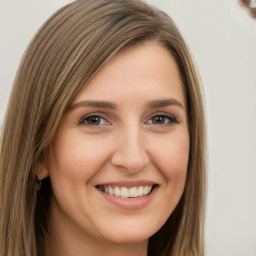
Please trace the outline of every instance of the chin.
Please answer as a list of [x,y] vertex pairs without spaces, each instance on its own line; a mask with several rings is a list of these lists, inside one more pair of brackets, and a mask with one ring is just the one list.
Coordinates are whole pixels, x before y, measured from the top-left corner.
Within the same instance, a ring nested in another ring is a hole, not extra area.
[[106,237],[114,243],[119,244],[133,244],[140,243],[146,241],[158,231],[159,230],[147,230],[147,228],[141,227],[138,231],[138,228],[134,229],[123,230],[121,231],[115,230],[117,231],[112,230],[106,234],[105,233],[105,237]]
[[142,236],[131,236],[133,235],[129,236],[130,235],[121,237],[121,235],[119,236],[111,238],[113,239],[110,241],[116,244],[123,245],[136,244],[144,242],[147,242],[149,240],[150,236],[140,235]]

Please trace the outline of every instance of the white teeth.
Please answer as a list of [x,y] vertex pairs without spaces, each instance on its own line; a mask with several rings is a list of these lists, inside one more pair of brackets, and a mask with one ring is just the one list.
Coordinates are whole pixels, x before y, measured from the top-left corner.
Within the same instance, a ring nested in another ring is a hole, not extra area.
[[114,195],[117,196],[121,196],[121,193],[119,188],[117,187],[115,187],[114,190]]
[[121,190],[121,197],[126,198],[130,197],[129,196],[129,193],[128,188],[124,187],[122,187]]
[[148,193],[148,186],[145,186],[143,190],[143,193],[146,194]]
[[[108,194],[113,195],[114,195],[114,192],[111,186],[108,186]],[[107,187],[105,186],[104,186],[105,188]],[[107,194],[106,190],[105,191]]]
[[133,187],[129,189],[129,196],[132,197],[137,197],[138,196],[137,187]]
[[143,186],[139,186],[137,192],[138,192],[138,196],[143,196],[144,192],[144,190]]
[[147,186],[144,186],[143,189],[143,194],[146,194],[147,192]]
[[152,189],[152,185],[148,186],[141,186],[128,188],[126,187],[120,187],[114,186],[116,187],[107,186],[103,186],[103,185],[100,187],[104,188],[104,192],[110,195],[112,195],[124,198],[133,198],[140,197],[148,195],[151,191]]

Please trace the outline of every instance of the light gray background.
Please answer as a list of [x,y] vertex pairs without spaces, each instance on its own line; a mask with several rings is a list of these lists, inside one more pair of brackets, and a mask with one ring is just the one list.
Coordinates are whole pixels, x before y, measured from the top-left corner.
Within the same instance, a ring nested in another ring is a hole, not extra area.
[[[256,256],[256,99],[256,22],[238,4],[236,0],[148,0],[148,2],[164,10],[172,16],[185,38],[192,52],[200,70],[205,90],[207,111],[209,150],[209,179],[206,232],[207,256]],[[27,44],[41,24],[58,8],[71,1],[65,0],[0,0],[0,125],[3,121],[8,97],[19,61]]]

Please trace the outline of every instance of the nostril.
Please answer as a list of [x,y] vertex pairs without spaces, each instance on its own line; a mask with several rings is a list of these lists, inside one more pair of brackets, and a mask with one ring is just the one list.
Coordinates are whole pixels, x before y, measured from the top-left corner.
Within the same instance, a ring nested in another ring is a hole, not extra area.
[[127,171],[129,173],[135,173],[145,168],[149,162],[149,158],[146,151],[140,150],[142,151],[133,151],[129,149],[126,148],[126,149],[121,150],[114,153],[111,161],[113,165],[121,167]]

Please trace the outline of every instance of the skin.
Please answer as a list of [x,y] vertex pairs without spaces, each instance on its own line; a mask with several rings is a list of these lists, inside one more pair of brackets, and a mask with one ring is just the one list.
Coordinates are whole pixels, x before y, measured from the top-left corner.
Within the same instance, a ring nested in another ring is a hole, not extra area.
[[[50,237],[54,244],[48,248],[48,255],[70,255],[85,256],[112,255],[147,256],[148,239],[162,227],[175,208],[184,190],[187,171],[189,151],[189,136],[186,112],[186,104],[183,89],[176,62],[167,49],[157,43],[150,42],[126,50],[118,55],[109,63],[88,83],[74,100],[69,109],[63,118],[52,153],[37,174],[40,180],[50,175],[54,195],[51,201],[51,222],[49,228]],[[151,182],[157,185],[151,200],[144,206],[134,209],[128,205],[125,209],[107,200],[96,186],[102,184],[120,182]],[[88,104],[88,102],[107,102],[107,104]],[[97,116],[92,118],[87,115]]]

